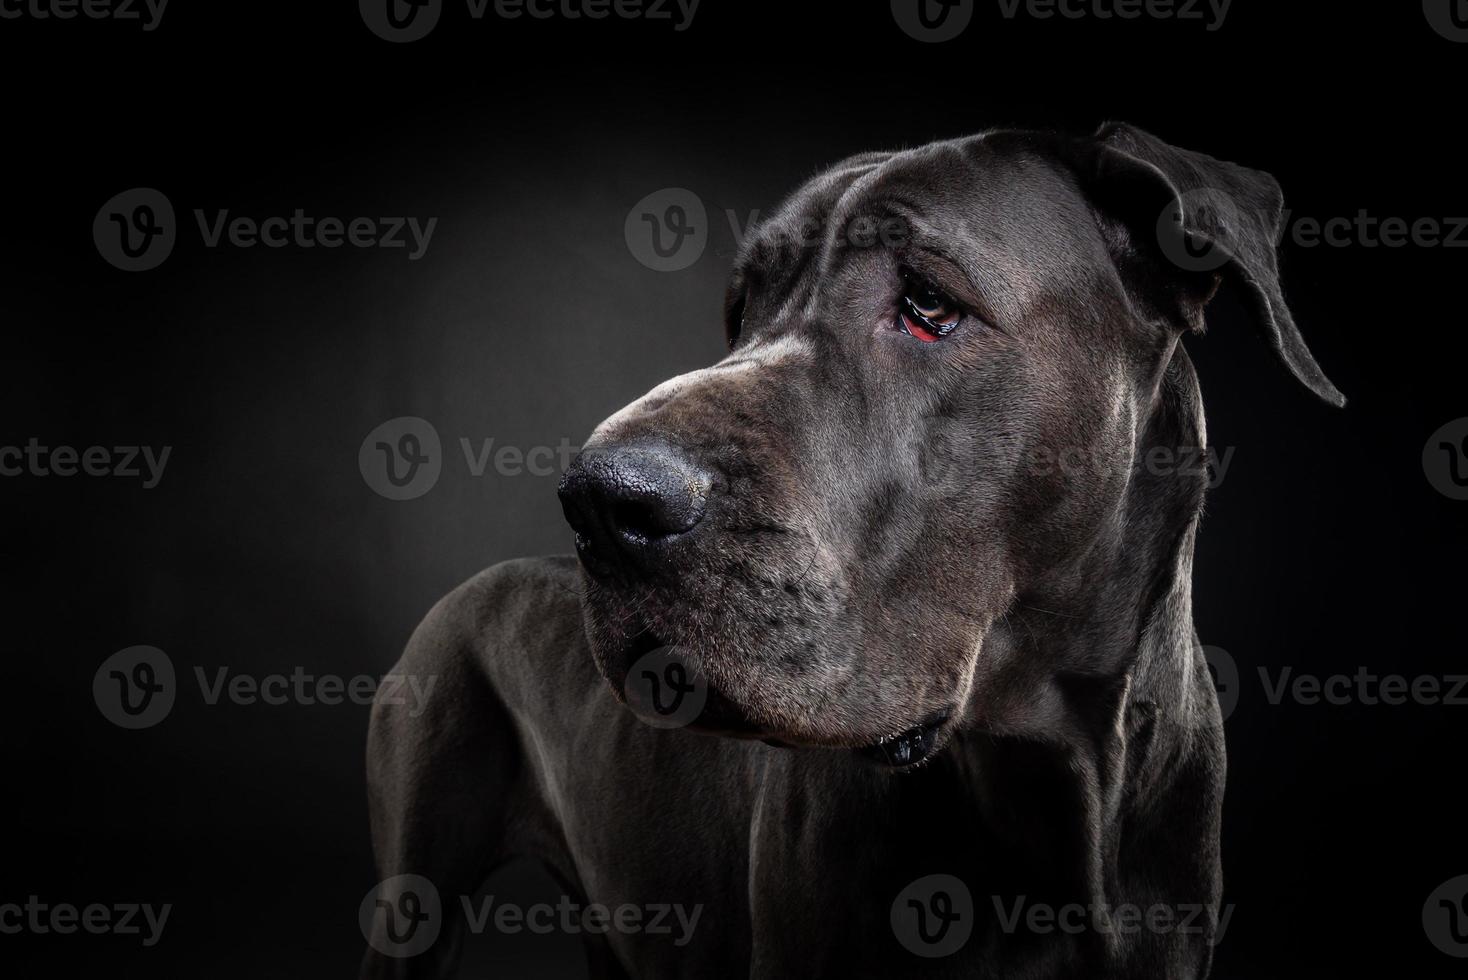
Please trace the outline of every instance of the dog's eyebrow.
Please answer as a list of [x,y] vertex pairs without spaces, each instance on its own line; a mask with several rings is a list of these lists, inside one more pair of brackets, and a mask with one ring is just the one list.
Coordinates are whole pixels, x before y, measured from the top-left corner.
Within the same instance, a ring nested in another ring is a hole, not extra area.
[[[1013,292],[999,264],[984,261],[983,250],[976,236],[964,229],[944,229],[932,224],[914,209],[897,202],[890,202],[891,210],[906,222],[908,233],[904,241],[893,249],[898,259],[953,293],[953,298],[970,307],[999,330],[1014,322],[1017,312],[1010,301]],[[972,255],[963,255],[959,246],[970,243]]]

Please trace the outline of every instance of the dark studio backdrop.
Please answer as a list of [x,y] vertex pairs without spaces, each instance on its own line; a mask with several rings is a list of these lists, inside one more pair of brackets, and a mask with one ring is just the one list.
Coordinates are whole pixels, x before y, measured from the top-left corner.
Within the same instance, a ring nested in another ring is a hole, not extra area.
[[[1351,219],[1337,245],[1284,243],[1285,288],[1307,341],[1352,403],[1344,412],[1321,406],[1277,367],[1232,295],[1217,301],[1208,335],[1187,342],[1202,378],[1212,445],[1234,454],[1209,503],[1194,571],[1198,630],[1233,663],[1224,854],[1230,925],[1217,955],[1217,977],[1458,976],[1464,966],[1423,925],[1429,895],[1468,870],[1461,755],[1468,704],[1373,704],[1354,681],[1342,705],[1269,696],[1279,676],[1463,674],[1464,515],[1434,433],[1465,414],[1461,293],[1468,251],[1429,242],[1374,248],[1357,217],[1437,220],[1446,239],[1468,203],[1462,188],[1461,86],[1468,54],[1434,4],[1327,5],[1235,0],[1218,30],[1186,18],[1054,19],[981,1],[961,37],[923,44],[900,29],[887,3],[777,4],[704,0],[692,21],[473,18],[451,0],[430,35],[407,44],[376,37],[353,4],[175,3],[150,31],[134,20],[37,18],[32,1],[3,0],[0,39],[7,219],[0,235],[7,372],[0,394],[0,446],[123,447],[170,448],[161,477],[67,476],[24,471],[0,479],[6,522],[5,823],[0,902],[173,906],[157,944],[121,934],[0,934],[0,963],[33,977],[103,969],[119,977],[349,977],[363,949],[356,908],[372,884],[362,766],[366,706],[210,702],[195,679],[381,675],[429,605],[468,575],[503,558],[570,550],[554,491],[564,457],[604,417],[660,380],[720,358],[722,292],[740,227],[822,166],[860,150],[906,146],[1008,124],[1090,130],[1106,118],[1132,121],[1175,143],[1274,172],[1297,219]],[[207,245],[194,210],[207,217],[437,218],[422,257],[405,248]],[[165,651],[179,678],[168,717],[136,731],[112,723],[94,698],[93,679],[108,656],[139,644]],[[174,249],[154,269],[123,272],[99,251],[92,224],[110,198],[134,188],[156,188],[176,213]],[[427,420],[440,439],[438,480],[414,499],[391,500],[363,478],[358,450],[373,429],[407,415]],[[626,222],[641,200],[668,187],[689,189],[705,208],[706,247],[685,270],[655,271],[629,245]],[[573,938],[489,935],[474,939],[464,976],[581,976]],[[557,890],[536,867],[515,866],[488,888],[508,901],[556,901]],[[460,440],[492,454],[477,475]]]

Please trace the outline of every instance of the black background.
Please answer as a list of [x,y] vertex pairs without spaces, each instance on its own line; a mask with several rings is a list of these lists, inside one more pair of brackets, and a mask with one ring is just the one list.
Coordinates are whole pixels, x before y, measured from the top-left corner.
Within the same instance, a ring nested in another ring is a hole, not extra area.
[[[133,936],[0,936],[0,959],[48,976],[84,963],[123,976],[351,976],[362,948],[356,906],[372,884],[362,773],[365,707],[205,705],[192,672],[356,674],[385,672],[425,609],[457,582],[501,558],[569,550],[551,476],[470,476],[457,440],[525,447],[581,441],[599,420],[659,380],[719,358],[722,286],[736,242],[724,212],[747,218],[838,157],[1014,124],[1088,131],[1105,118],[1133,121],[1176,143],[1274,172],[1298,216],[1451,217],[1468,213],[1461,184],[1461,98],[1468,48],[1437,35],[1415,2],[1363,7],[1236,0],[1221,31],[1196,22],[1002,19],[988,1],[960,40],[924,46],[898,30],[885,3],[779,4],[704,0],[689,31],[644,21],[471,21],[454,2],[428,39],[394,46],[370,34],[353,4],[174,3],[155,32],[119,22],[0,20],[6,216],[1,238],[8,371],[0,395],[0,445],[171,445],[172,458],[156,490],[119,478],[9,477],[0,482],[6,520],[5,839],[0,901],[174,903],[161,944],[145,951]],[[1465,507],[1435,492],[1423,474],[1422,447],[1437,427],[1463,415],[1461,293],[1468,250],[1301,246],[1284,246],[1286,294],[1320,362],[1352,401],[1343,413],[1316,403],[1275,365],[1229,295],[1190,348],[1203,380],[1212,444],[1237,450],[1226,480],[1211,496],[1195,566],[1197,628],[1239,663],[1224,838],[1227,900],[1237,906],[1217,961],[1217,977],[1326,977],[1389,970],[1424,978],[1463,970],[1426,940],[1420,914],[1429,892],[1468,869],[1462,823],[1464,707],[1270,704],[1256,672],[1447,674],[1462,671]],[[236,215],[438,216],[428,255],[411,263],[401,251],[204,248],[192,209]],[[162,725],[136,733],[111,726],[92,703],[91,677],[108,654],[137,643],[167,650],[183,680],[178,706]],[[129,274],[105,263],[91,240],[92,217],[112,195],[138,185],[163,190],[180,216],[179,246],[158,270]],[[444,475],[425,497],[396,503],[371,492],[357,469],[358,444],[379,423],[407,414],[430,419],[445,441]],[[665,186],[693,189],[713,219],[709,250],[687,271],[659,274],[637,263],[624,241],[623,222],[636,201]],[[465,976],[578,974],[577,952],[564,937],[484,937]],[[521,866],[491,888],[509,900],[555,899],[547,879]]]

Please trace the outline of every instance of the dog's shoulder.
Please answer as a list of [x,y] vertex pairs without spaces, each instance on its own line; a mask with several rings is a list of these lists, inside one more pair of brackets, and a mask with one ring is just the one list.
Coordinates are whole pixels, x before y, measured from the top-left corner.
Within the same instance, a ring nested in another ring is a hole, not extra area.
[[512,559],[486,568],[450,591],[429,610],[410,638],[403,660],[414,662],[419,669],[454,671],[476,668],[499,685],[531,665],[590,664],[581,622],[580,595],[582,586],[575,557],[568,556]]
[[532,618],[555,617],[579,617],[579,595],[581,590],[576,559],[572,555],[509,559],[484,569],[459,585],[442,598],[425,618],[459,630],[481,633],[486,629],[502,630]]
[[486,568],[454,588],[432,607],[415,632],[415,637],[440,645],[502,643],[510,636],[520,643],[542,634],[580,630],[579,596],[581,589],[575,557],[568,556],[511,559]]

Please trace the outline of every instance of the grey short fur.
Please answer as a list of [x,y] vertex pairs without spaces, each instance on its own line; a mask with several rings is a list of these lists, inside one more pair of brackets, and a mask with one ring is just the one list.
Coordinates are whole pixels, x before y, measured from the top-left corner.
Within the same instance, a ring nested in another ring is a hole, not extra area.
[[[367,952],[363,977],[450,977],[458,946],[457,905],[498,865],[518,855],[537,856],[579,901],[702,906],[692,941],[612,931],[589,945],[593,975],[617,977],[982,977],[1192,978],[1209,973],[1222,892],[1218,837],[1226,755],[1217,698],[1191,618],[1190,563],[1207,477],[1198,467],[1152,465],[1159,459],[1195,458],[1206,442],[1198,382],[1179,338],[1203,328],[1203,309],[1223,280],[1238,286],[1283,365],[1324,400],[1344,404],[1309,353],[1283,301],[1274,251],[1282,194],[1270,176],[1173,147],[1124,124],[1081,138],[1008,130],[846,160],[805,184],[741,249],[730,290],[728,359],[659,387],[603,424],[586,446],[587,459],[655,441],[698,463],[700,525],[631,572],[590,576],[571,557],[504,562],[444,597],[414,634],[396,672],[440,677],[429,712],[376,705],[369,742],[372,829],[380,875],[421,874],[434,882],[448,911],[443,937],[410,959]],[[668,644],[707,682],[708,706],[692,729],[647,726],[623,704],[631,662]],[[939,873],[962,880],[971,897],[965,942],[944,957],[915,954],[893,925],[905,887]],[[1092,911],[1079,929],[1038,930],[1008,913],[1020,907],[1197,907],[1191,928],[1110,929]],[[966,311],[961,328],[933,344],[891,328],[911,275],[938,285]],[[915,767],[874,749],[912,731]]]

